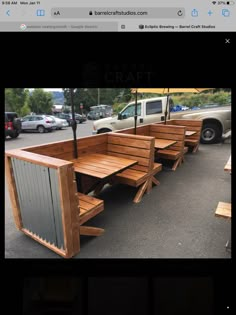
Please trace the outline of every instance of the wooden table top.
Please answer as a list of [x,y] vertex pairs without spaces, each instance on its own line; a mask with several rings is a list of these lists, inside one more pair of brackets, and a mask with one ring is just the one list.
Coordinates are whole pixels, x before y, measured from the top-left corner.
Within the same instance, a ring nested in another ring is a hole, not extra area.
[[185,136],[189,136],[193,135],[197,133],[196,131],[192,131],[186,130],[185,132]]
[[114,175],[138,163],[139,162],[134,160],[103,154],[90,154],[71,160],[74,164],[74,168],[75,172],[82,174],[87,175],[101,179]]
[[230,172],[231,172],[231,157],[230,155],[229,159],[226,164],[224,168],[225,171]]
[[174,144],[178,142],[174,140],[160,139],[156,138],[155,141],[155,148],[158,149],[165,149]]

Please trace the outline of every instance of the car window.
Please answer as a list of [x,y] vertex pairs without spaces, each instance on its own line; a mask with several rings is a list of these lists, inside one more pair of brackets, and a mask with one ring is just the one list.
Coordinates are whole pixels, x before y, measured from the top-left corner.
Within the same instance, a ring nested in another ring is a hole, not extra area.
[[[133,104],[129,106],[123,111],[122,112],[122,116],[123,116],[127,118],[132,117],[135,115],[135,104]],[[137,106],[137,113],[139,117],[141,114],[141,103],[138,103]]]
[[158,113],[162,113],[162,101],[160,100],[156,100],[158,101],[146,102],[146,115],[156,114]]
[[29,117],[28,121],[35,121],[36,119],[36,117],[34,116],[30,116],[32,117]]

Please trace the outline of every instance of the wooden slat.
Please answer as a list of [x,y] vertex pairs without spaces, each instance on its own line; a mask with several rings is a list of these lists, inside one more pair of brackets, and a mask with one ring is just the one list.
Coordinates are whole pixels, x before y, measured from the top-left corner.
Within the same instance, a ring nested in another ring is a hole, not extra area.
[[29,152],[19,149],[15,149],[13,150],[9,150],[5,152],[6,155],[12,157],[18,158],[18,159],[26,161],[39,165],[41,165],[52,168],[57,168],[68,165],[72,165],[72,163],[68,161],[66,161],[59,159],[46,156],[33,153]]
[[149,136],[133,135],[129,135],[122,133],[114,133],[110,132],[108,135],[108,137],[122,137],[127,139],[127,137],[134,140],[145,140],[147,141],[152,139],[153,138]]
[[108,144],[108,148],[106,149],[110,152],[112,152],[119,153],[125,155],[134,156],[134,158],[137,156],[141,157],[148,158],[150,154],[150,151],[145,149],[140,148],[136,148],[125,146],[118,145]]
[[164,125],[151,124],[150,127],[150,134],[154,133],[152,132],[157,132],[173,134],[178,134],[183,135],[181,134],[185,133],[184,129],[182,128],[183,126]]
[[156,138],[161,139],[174,140],[179,141],[177,140],[182,140],[183,138],[183,133],[182,135],[174,134],[167,133],[157,132],[153,133],[155,132],[151,132],[151,135]]
[[219,202],[217,208],[215,212],[215,215],[218,216],[227,218],[231,218],[231,203],[229,203]]
[[83,194],[83,193],[78,192],[78,194],[77,192],[79,200],[83,200],[90,203],[91,204],[95,206],[101,204],[102,202],[102,200],[100,200],[91,196]]
[[169,159],[174,159],[174,160],[178,158],[180,156],[180,152],[167,149],[165,150],[166,149],[158,151],[158,153],[157,153],[159,157]]
[[202,120],[182,119],[174,119],[169,121],[168,119],[167,123],[172,122],[170,123],[186,126],[196,126],[198,127],[202,125]]
[[59,173],[59,185],[60,197],[62,209],[62,222],[64,238],[65,250],[67,255],[69,256],[73,256],[73,239],[72,235],[71,208],[70,191],[70,187],[68,187],[68,177],[67,179],[68,173],[68,168],[66,167],[62,167],[58,169]]
[[[140,165],[144,167],[147,167],[148,170],[149,164],[149,159],[140,157],[137,157],[136,155],[135,160],[138,161],[138,165]],[[119,153],[111,152],[108,151],[108,153],[110,156],[123,157],[123,155]],[[134,156],[127,155],[125,156],[129,159],[134,159]]]
[[74,170],[73,166],[69,166],[67,170],[67,176],[69,191],[70,204],[71,220],[72,239],[73,243],[73,255],[79,253],[80,249],[80,237],[79,233],[80,229],[79,230],[80,224],[79,216],[80,212],[78,206],[78,199],[76,183],[77,182],[73,179],[75,178]]
[[150,149],[151,144],[150,141],[146,141],[142,139],[136,139],[128,137],[125,138],[121,137],[115,137],[111,135],[108,135],[108,144],[114,144],[122,146],[122,145],[124,146],[133,147],[137,148]]
[[13,215],[16,227],[17,227],[17,229],[21,230],[23,226],[22,221],[19,202],[18,197],[15,180],[14,174],[11,162],[11,158],[9,156],[5,155],[5,166],[6,176],[8,184],[9,193],[10,199],[12,205]]
[[226,164],[224,168],[225,171],[230,172],[231,172],[231,155],[230,157]]
[[95,236],[99,236],[103,234],[105,230],[100,228],[85,226],[80,226],[80,234],[82,235]]

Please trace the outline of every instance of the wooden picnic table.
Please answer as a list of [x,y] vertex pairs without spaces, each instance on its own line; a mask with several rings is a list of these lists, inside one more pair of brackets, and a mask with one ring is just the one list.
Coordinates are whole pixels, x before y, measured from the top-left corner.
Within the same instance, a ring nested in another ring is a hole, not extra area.
[[229,159],[226,164],[224,168],[224,171],[229,172],[231,172],[231,157],[230,155]]
[[[106,182],[113,176],[118,173],[123,171],[128,168],[138,163],[138,161],[133,160],[104,154],[100,154],[94,153],[95,154],[90,154],[82,156],[76,159],[71,160],[74,164],[74,171],[79,174],[80,182],[78,186],[80,191],[84,193],[88,193],[88,192],[93,190],[98,189],[98,185],[102,188]],[[87,178],[90,177],[90,179]]]
[[185,136],[191,136],[197,133],[197,131],[193,131],[187,130],[185,132]]
[[177,141],[165,139],[161,139],[157,138],[155,140],[155,148],[158,149],[165,149],[176,143],[177,143]]

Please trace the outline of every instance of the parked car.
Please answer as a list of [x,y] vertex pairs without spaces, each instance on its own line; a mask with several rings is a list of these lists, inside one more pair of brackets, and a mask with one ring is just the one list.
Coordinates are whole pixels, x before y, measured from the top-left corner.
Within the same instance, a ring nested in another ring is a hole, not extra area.
[[87,120],[86,116],[84,115],[79,114],[75,114],[75,118],[78,123],[79,120],[79,123],[82,123]]
[[55,119],[56,125],[56,129],[58,130],[64,128],[64,127],[68,127],[69,125],[69,124],[66,119],[62,119],[55,116],[49,115],[47,115],[47,117],[51,117],[54,121]]
[[51,131],[54,129],[56,129],[56,124],[55,120],[52,120],[52,118],[46,115],[28,115],[24,117],[23,117],[21,122],[22,124],[22,131],[31,130],[36,130],[40,133],[44,133],[46,131]]
[[21,131],[21,122],[19,117],[18,119],[18,116],[16,112],[5,112],[5,140],[7,136],[10,136],[12,138],[17,138],[19,135]]
[[[59,113],[55,116],[62,119],[66,119],[69,124],[70,127],[71,125],[72,119],[73,121],[72,114],[70,113]],[[75,118],[77,123],[81,123],[86,120],[86,117],[83,116],[79,114],[75,114]]]

